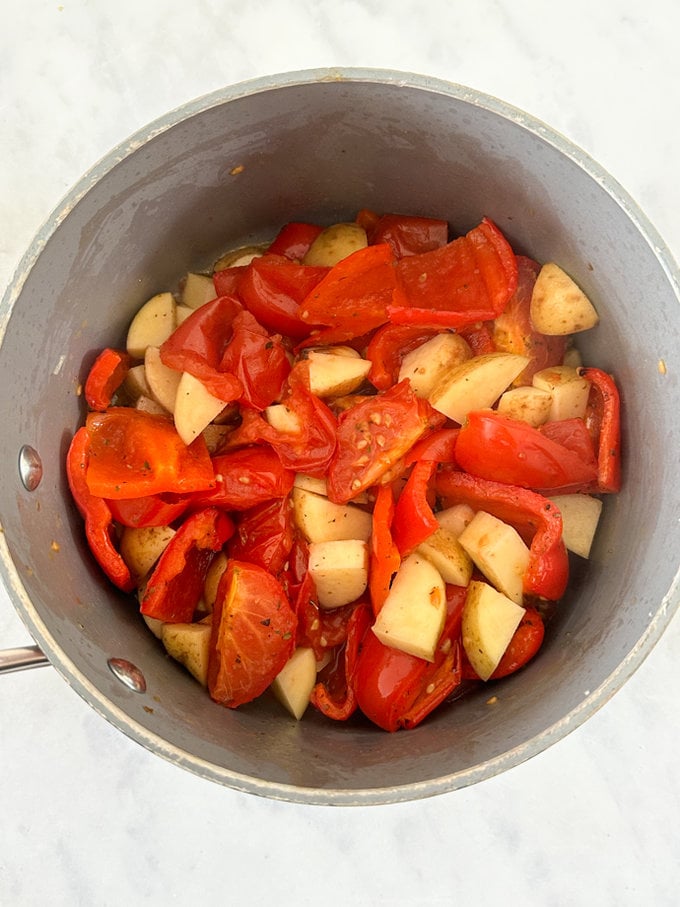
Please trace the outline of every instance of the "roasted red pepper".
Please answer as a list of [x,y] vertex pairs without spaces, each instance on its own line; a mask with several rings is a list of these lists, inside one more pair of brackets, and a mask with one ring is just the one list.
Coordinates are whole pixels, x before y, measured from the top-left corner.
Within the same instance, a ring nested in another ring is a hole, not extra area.
[[400,367],[405,356],[440,332],[440,328],[418,325],[386,324],[378,329],[371,338],[366,351],[366,358],[371,361],[371,369],[368,375],[369,380],[378,390],[386,390],[397,383]]
[[591,382],[591,390],[586,421],[597,441],[598,459],[598,469],[596,490],[600,493],[617,493],[621,487],[621,446],[620,401],[619,392],[612,376],[599,369],[593,368],[582,368],[579,373]]
[[492,411],[484,410],[469,413],[456,441],[455,458],[460,467],[472,475],[487,479],[547,492],[568,491],[588,487],[596,477],[596,465],[591,456],[584,458],[582,449],[574,450],[554,440],[545,433],[523,421],[509,418]]
[[320,673],[319,680],[315,686],[310,697],[310,702],[326,716],[335,720],[347,720],[357,708],[357,688],[356,679],[357,663],[362,642],[372,622],[372,611],[369,605],[361,603],[355,606],[347,625],[347,639],[337,652],[334,661]]
[[191,500],[191,495],[158,494],[132,499],[106,500],[114,520],[124,526],[135,528],[139,528],[170,525],[185,513]]
[[392,251],[388,245],[382,244],[360,249],[337,263],[303,301],[300,307],[300,319],[311,325],[327,325],[336,332],[333,336],[338,340],[358,337],[388,321],[387,308],[394,303],[398,291]]
[[86,481],[91,494],[108,499],[129,499],[164,493],[185,493],[215,488],[213,467],[203,438],[199,437],[187,447],[177,433],[171,419],[125,407],[113,407],[103,413],[90,413],[85,421],[90,440]]
[[448,241],[448,222],[444,220],[411,215],[393,214],[383,214],[367,232],[370,244],[389,243],[396,258],[402,258],[406,256],[424,253],[444,246]]
[[389,319],[392,323],[438,325],[442,327],[457,328],[493,319],[502,313],[517,287],[517,265],[515,255],[499,229],[487,219],[465,235],[437,250],[403,258],[397,262],[396,270],[403,297],[402,303],[388,305]]
[[483,510],[514,526],[530,547],[530,560],[524,579],[524,592],[554,601],[562,597],[568,583],[569,569],[568,557],[562,538],[562,517],[557,507],[545,497],[531,490],[476,477],[457,471],[451,467],[443,466],[435,476],[435,488],[445,507],[464,502],[474,510]]
[[564,336],[540,334],[534,330],[530,316],[530,308],[533,289],[540,267],[536,262],[523,256],[517,256],[518,281],[516,290],[502,313],[496,317],[492,325],[492,338],[496,350],[527,356],[531,361],[516,379],[514,385],[528,385],[537,371],[562,363],[567,341]]
[[369,590],[374,614],[377,616],[388,594],[392,580],[399,568],[401,561],[399,551],[393,539],[391,530],[395,508],[393,491],[390,484],[378,486],[372,517],[372,530],[370,540],[370,551]]
[[308,336],[314,325],[302,321],[300,317],[300,304],[328,273],[328,268],[307,266],[291,261],[282,255],[267,254],[252,261],[244,271],[238,282],[238,295],[246,307],[264,327],[296,339],[301,339]]
[[163,552],[147,583],[141,603],[141,614],[167,622],[190,622],[202,593],[208,568],[216,552],[220,550],[234,531],[233,523],[225,513],[215,508],[208,508],[190,516],[184,521]]
[[447,586],[447,616],[444,628],[432,663],[394,648],[386,646],[370,631],[366,633],[357,664],[356,683],[358,706],[367,717],[384,730],[393,732],[401,728],[412,728],[417,725],[454,691],[461,681],[461,669],[462,665],[460,635],[461,618],[467,592],[463,587]]
[[459,432],[459,428],[442,428],[425,437],[413,445],[404,460],[406,467],[417,461],[430,461],[438,463],[453,463],[455,459],[455,450]]
[[[535,608],[528,607],[508,646],[499,663],[489,679],[494,680],[502,678],[516,672],[534,658],[540,649],[545,635],[545,625],[539,613]],[[463,651],[463,679],[479,679]]]
[[86,481],[90,442],[90,435],[85,427],[81,427],[74,436],[69,447],[66,462],[67,477],[71,493],[78,509],[85,522],[85,531],[88,544],[93,555],[108,578],[119,588],[127,592],[131,591],[135,584],[129,569],[117,549],[114,541],[115,531],[112,514],[106,501],[91,494]]
[[321,232],[323,228],[317,225],[304,222],[289,222],[283,226],[272,243],[267,250],[268,254],[274,254],[283,256],[292,261],[301,261],[314,241]]
[[393,538],[401,557],[405,557],[430,536],[439,526],[428,499],[430,482],[437,466],[436,461],[430,460],[421,460],[414,465],[405,486],[402,491],[396,504],[392,528]]
[[103,411],[110,407],[113,396],[125,379],[132,363],[132,357],[126,352],[106,347],[98,356],[88,374],[84,390],[86,402],[92,410]]

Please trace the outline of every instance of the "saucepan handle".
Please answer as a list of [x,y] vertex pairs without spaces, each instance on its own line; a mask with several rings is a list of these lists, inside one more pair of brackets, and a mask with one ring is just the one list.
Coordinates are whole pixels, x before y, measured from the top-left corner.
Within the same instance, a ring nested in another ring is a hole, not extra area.
[[0,674],[12,672],[51,664],[48,659],[36,644],[22,647],[0,650]]

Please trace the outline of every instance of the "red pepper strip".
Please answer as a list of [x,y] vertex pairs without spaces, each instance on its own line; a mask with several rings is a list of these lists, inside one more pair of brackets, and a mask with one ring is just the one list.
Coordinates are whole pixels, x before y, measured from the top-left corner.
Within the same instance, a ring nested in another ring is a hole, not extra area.
[[596,465],[593,459],[583,459],[580,451],[575,451],[559,443],[526,422],[509,418],[492,411],[480,410],[468,414],[466,421],[459,431],[455,454],[458,465],[467,472],[478,477],[547,492],[577,490],[589,485],[596,477]]
[[368,234],[370,244],[388,243],[397,259],[411,255],[424,253],[442,247],[447,244],[449,230],[447,221],[419,216],[392,214],[384,214],[374,225]]
[[602,493],[615,493],[621,490],[621,450],[620,399],[618,389],[612,377],[600,369],[592,368],[582,368],[579,373],[591,382],[592,389],[589,401],[589,410],[586,417],[587,425],[596,427],[598,440],[598,463],[597,492]]
[[460,428],[443,428],[427,436],[414,444],[404,459],[404,465],[407,467],[418,461],[432,461],[438,463],[453,463],[455,459],[455,450]]
[[126,592],[132,591],[135,584],[129,569],[114,544],[114,530],[112,514],[106,502],[90,493],[86,480],[90,441],[90,435],[85,427],[81,427],[74,436],[69,447],[66,462],[67,477],[71,493],[78,509],[85,522],[85,533],[88,544],[93,555],[108,578],[118,587]]
[[401,561],[399,551],[392,538],[391,528],[394,515],[394,495],[391,485],[379,485],[377,490],[372,519],[372,529],[370,543],[369,591],[374,614],[377,616],[388,594],[394,574],[398,571]]
[[88,374],[85,385],[84,391],[87,404],[92,410],[103,411],[110,406],[113,395],[123,382],[130,368],[132,361],[131,356],[126,352],[106,347],[98,356]]
[[395,295],[398,291],[393,253],[388,245],[382,244],[360,249],[338,262],[300,304],[300,319],[311,325],[326,325],[345,334],[347,339],[362,335],[388,321],[387,306],[393,303]]
[[405,557],[434,532],[439,525],[428,501],[429,484],[437,467],[436,461],[423,460],[415,464],[396,504],[392,528],[393,538],[401,556]]
[[112,407],[104,413],[90,413],[87,418],[86,427],[90,437],[89,456],[86,477],[88,487],[92,495],[108,499],[128,499],[163,493],[185,493],[213,489],[215,484],[213,468],[204,439],[200,436],[187,447],[177,433],[171,419],[125,407]]
[[432,663],[394,648],[386,646],[371,632],[366,633],[359,656],[356,674],[356,689],[359,708],[374,724],[392,733],[402,727],[411,728],[416,726],[459,685],[461,678],[461,657],[460,628],[462,611],[466,596],[466,588],[447,586],[447,616],[444,628]]
[[219,551],[234,531],[233,523],[225,513],[215,508],[207,508],[188,517],[182,524],[165,549],[149,579],[141,603],[141,614],[167,622],[190,622],[203,590],[206,574],[215,553]]
[[[537,610],[532,608],[526,608],[525,613],[497,667],[489,679],[494,680],[507,676],[517,671],[529,662],[538,652],[543,642],[545,631],[543,620]],[[470,664],[463,650],[462,657],[463,679],[480,679]]]
[[322,231],[322,227],[313,224],[302,222],[291,222],[284,225],[268,249],[266,254],[274,254],[283,256],[292,261],[301,260],[305,255],[316,238]]
[[515,256],[503,235],[493,223],[485,218],[482,223],[467,234],[436,250],[400,259],[396,267],[399,282],[405,298],[401,304],[388,306],[389,321],[401,324],[434,324],[454,328],[491,320],[502,313],[517,286],[517,264]]
[[357,662],[362,641],[372,622],[372,612],[370,606],[362,602],[355,606],[347,626],[347,639],[340,649],[334,664],[330,665],[319,674],[320,679],[315,686],[310,697],[310,702],[329,718],[342,721],[347,720],[357,708],[356,678]]
[[279,458],[270,446],[254,446],[218,454],[212,458],[216,484],[214,490],[206,493],[198,493],[192,500],[192,509],[201,509],[207,506],[213,506],[228,510],[247,510],[262,503],[286,496],[292,488],[294,479],[294,472],[283,467]]
[[237,300],[229,296],[222,296],[199,307],[182,323],[160,347],[161,360],[167,366],[179,371],[187,371],[203,383],[209,392],[226,403],[239,399],[243,391],[241,381],[233,374],[220,372],[220,364],[232,336],[232,326],[235,316],[244,309]]
[[558,509],[551,501],[534,491],[480,478],[456,471],[452,467],[442,466],[435,477],[435,488],[445,508],[457,503],[466,503],[474,510],[483,510],[514,526],[530,547],[530,560],[524,579],[524,592],[550,600],[558,600],[563,595],[567,585],[569,572],[568,556],[562,538],[562,518]]
[[110,500],[106,502],[109,507],[114,520],[124,526],[135,528],[162,526],[167,526],[173,523],[187,510],[191,498],[187,496],[168,494],[157,494],[132,499]]
[[369,381],[379,390],[386,390],[397,382],[401,363],[406,354],[420,346],[442,330],[438,327],[429,327],[417,324],[416,325],[386,324],[378,329],[372,337],[366,351],[366,357],[372,364],[368,376]]

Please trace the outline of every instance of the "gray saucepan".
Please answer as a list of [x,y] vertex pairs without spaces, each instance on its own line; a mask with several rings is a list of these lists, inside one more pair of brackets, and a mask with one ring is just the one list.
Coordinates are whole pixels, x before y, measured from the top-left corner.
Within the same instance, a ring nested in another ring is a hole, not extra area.
[[[273,76],[221,90],[170,113],[126,141],[90,170],[53,213],[28,250],[1,304],[0,378],[3,413],[0,559],[4,584],[36,643],[68,683],[105,718],[143,746],[198,775],[253,794],[317,804],[369,804],[421,798],[479,782],[534,756],[581,724],[621,686],[651,650],[676,609],[680,535],[675,498],[680,442],[677,404],[680,369],[678,272],[661,239],[628,195],[589,157],[542,123],[502,102],[464,87],[406,73],[371,70],[323,70]],[[614,373],[623,397],[624,486],[621,494],[607,500],[591,559],[575,566],[572,584],[552,623],[543,649],[534,663],[493,689],[498,701],[489,706],[489,689],[480,689],[441,709],[415,731],[387,734],[360,722],[332,723],[310,710],[298,724],[266,697],[235,712],[218,707],[146,630],[132,601],[107,585],[89,555],[65,479],[63,455],[85,411],[79,388],[99,348],[120,343],[133,312],[154,293],[175,287],[186,270],[207,267],[225,248],[268,240],[286,220],[309,220],[326,223],[352,218],[360,207],[440,216],[462,233],[486,215],[499,224],[517,251],[560,263],[595,301],[602,323],[579,340],[585,361]]]

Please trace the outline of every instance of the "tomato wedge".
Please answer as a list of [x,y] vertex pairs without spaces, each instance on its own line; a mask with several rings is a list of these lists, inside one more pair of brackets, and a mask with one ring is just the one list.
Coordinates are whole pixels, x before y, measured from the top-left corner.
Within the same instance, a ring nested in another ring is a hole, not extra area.
[[213,700],[229,708],[235,708],[256,698],[269,686],[291,656],[295,645],[296,617],[280,583],[264,569],[252,564],[231,559],[219,583],[213,614],[208,671],[208,690]]
[[407,379],[382,393],[366,399],[340,415],[338,419],[337,448],[328,471],[328,496],[333,502],[344,503],[372,485],[376,484],[425,433],[443,422],[443,417],[431,408],[427,402],[414,394]]
[[236,315],[244,309],[237,300],[230,296],[223,296],[203,305],[192,313],[171,335],[160,347],[161,360],[168,367],[180,371],[187,371],[203,383],[209,392],[226,403],[238,400],[244,390],[240,380],[230,372],[221,370],[221,362],[232,336],[232,326]]
[[228,544],[227,549],[229,557],[255,564],[276,576],[282,571],[293,546],[294,540],[294,531],[289,496],[280,499],[261,504],[240,514],[237,519],[236,532]]
[[271,447],[262,445],[230,451],[214,456],[212,460],[215,476],[215,487],[212,491],[195,495],[191,502],[194,509],[207,506],[215,506],[226,510],[243,511],[268,501],[286,496],[293,486],[294,472],[283,467],[279,458]]

